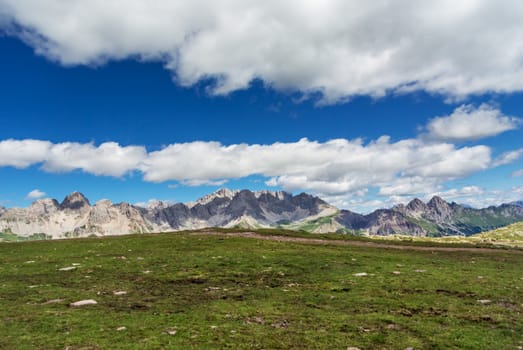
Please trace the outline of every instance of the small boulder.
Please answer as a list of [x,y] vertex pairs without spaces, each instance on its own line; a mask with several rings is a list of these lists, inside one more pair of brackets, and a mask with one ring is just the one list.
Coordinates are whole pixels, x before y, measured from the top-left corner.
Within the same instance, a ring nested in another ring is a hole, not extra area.
[[74,266],[70,266],[68,267],[64,267],[59,269],[59,271],[69,271],[74,270],[77,268]]

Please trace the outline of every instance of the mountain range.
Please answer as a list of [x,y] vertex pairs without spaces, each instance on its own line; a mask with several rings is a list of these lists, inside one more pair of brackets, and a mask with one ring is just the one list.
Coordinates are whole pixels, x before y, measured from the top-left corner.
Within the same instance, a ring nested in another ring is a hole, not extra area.
[[39,199],[26,208],[0,208],[0,230],[3,234],[25,237],[61,238],[159,232],[216,227],[231,228],[235,227],[248,228],[276,227],[320,233],[333,232],[378,235],[403,234],[421,236],[470,235],[523,220],[523,207],[518,204],[504,204],[481,209],[474,209],[454,203],[449,203],[436,196],[426,203],[416,198],[406,205],[397,205],[390,209],[380,209],[366,215],[338,209],[319,198],[305,193],[295,195],[285,192],[237,190],[221,189],[194,202],[170,204],[158,201],[145,208],[127,203],[114,204],[107,200],[101,200],[92,205],[84,195],[78,192],[71,193],[60,202],[54,199]]

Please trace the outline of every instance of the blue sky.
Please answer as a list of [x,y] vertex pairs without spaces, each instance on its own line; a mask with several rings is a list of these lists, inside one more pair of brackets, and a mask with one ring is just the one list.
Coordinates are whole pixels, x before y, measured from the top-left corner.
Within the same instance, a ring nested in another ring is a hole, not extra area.
[[[412,34],[413,18],[391,18],[392,24],[378,22],[378,14],[389,9],[378,6],[368,10],[363,2],[351,1],[363,14],[341,21],[355,24],[346,28],[322,26],[323,21],[336,24],[339,3],[318,16],[311,1],[311,10],[295,15],[273,3],[246,8],[239,1],[220,8],[207,4],[205,15],[188,5],[173,11],[168,2],[160,2],[167,19],[155,22],[156,10],[136,12],[145,3],[133,0],[121,12],[93,1],[83,17],[65,4],[49,0],[37,2],[0,0],[0,189],[0,206],[25,206],[39,197],[61,198],[75,190],[81,191],[93,202],[103,198],[134,203],[155,199],[188,202],[221,187],[312,192],[341,207],[363,212],[419,197],[425,199],[437,193],[445,199],[480,207],[523,198],[523,78],[523,50],[499,41],[507,32],[523,34],[522,20],[506,20],[511,11],[491,11],[487,2],[477,1],[477,8],[456,8],[449,3],[442,7],[450,13],[460,15],[449,24],[464,29],[456,36],[436,27],[420,28],[428,35],[421,39]],[[449,18],[427,13],[416,5],[404,5],[413,13],[421,13],[426,23]],[[493,41],[478,43],[475,23],[485,23]],[[200,19],[205,16],[238,20],[232,28],[228,22]],[[303,23],[317,15],[318,26],[301,27]],[[169,27],[184,12],[187,23]],[[387,25],[396,25],[399,37],[392,37]],[[484,54],[495,48],[503,60]],[[317,35],[329,45],[319,45],[310,38]],[[138,15],[141,22],[120,22],[122,17],[135,20]],[[63,16],[63,27],[50,19]],[[272,22],[280,23],[275,33]]]

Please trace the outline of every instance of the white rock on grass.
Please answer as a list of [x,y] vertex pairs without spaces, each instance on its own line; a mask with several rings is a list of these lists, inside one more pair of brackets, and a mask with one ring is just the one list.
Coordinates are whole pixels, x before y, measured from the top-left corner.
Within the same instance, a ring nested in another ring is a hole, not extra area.
[[353,274],[353,276],[360,277],[368,276],[369,275],[365,272],[360,272],[362,273],[357,273]]
[[122,295],[126,295],[127,293],[127,291],[113,291],[113,295],[119,296]]
[[123,331],[127,329],[125,326],[121,326],[115,329],[118,331]]
[[73,266],[69,266],[71,267],[64,267],[59,269],[59,271],[69,271],[74,270],[77,268]]
[[75,302],[71,303],[70,306],[73,307],[78,307],[92,305],[96,305],[97,303],[98,302],[92,299],[85,299],[87,300],[82,300]]
[[172,335],[176,335],[177,331],[175,328],[168,328],[170,329],[166,329],[164,332],[165,334]]

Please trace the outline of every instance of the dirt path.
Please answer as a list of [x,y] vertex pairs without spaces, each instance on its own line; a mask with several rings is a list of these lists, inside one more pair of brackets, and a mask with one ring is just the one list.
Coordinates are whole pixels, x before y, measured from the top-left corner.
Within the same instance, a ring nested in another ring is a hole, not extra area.
[[296,237],[273,235],[264,235],[253,232],[233,232],[227,233],[212,231],[201,231],[190,233],[192,235],[217,235],[231,237],[240,237],[282,242],[289,242],[319,245],[326,245],[349,246],[376,248],[388,249],[421,251],[438,252],[467,252],[490,253],[504,253],[523,254],[523,250],[515,249],[482,248],[466,247],[417,246],[409,245],[380,243],[378,242],[351,241],[345,240],[334,240],[310,238]]

